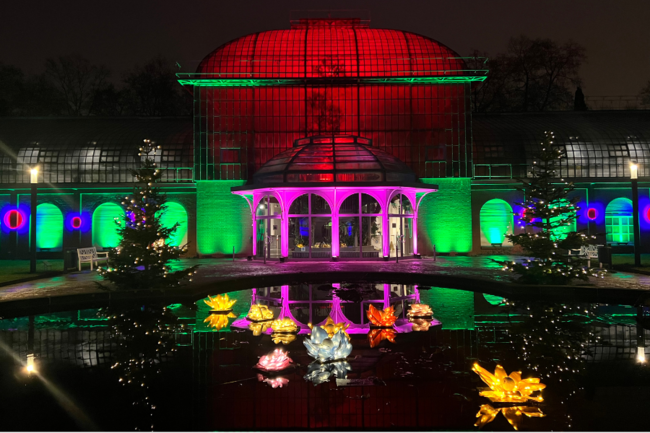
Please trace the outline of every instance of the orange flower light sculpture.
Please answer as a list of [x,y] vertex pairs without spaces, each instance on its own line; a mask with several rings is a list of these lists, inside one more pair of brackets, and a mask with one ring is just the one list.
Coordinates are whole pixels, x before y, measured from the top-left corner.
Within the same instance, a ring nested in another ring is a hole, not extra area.
[[433,312],[430,306],[426,304],[411,304],[407,314],[408,318],[414,318],[431,317],[433,316]]
[[381,311],[377,309],[371,304],[367,312],[367,316],[371,324],[372,325],[378,327],[390,327],[394,325],[397,318],[394,314],[394,308],[395,307],[391,306]]
[[478,395],[486,397],[493,402],[523,403],[529,400],[541,402],[543,399],[540,394],[533,396],[532,393],[545,389],[546,385],[542,384],[538,378],[521,379],[521,372],[512,372],[509,376],[501,365],[497,365],[494,374],[489,372],[476,363],[472,366],[472,371],[476,372],[485,383],[489,386],[490,390],[481,391]]
[[511,407],[495,408],[488,404],[485,404],[481,406],[479,411],[476,416],[479,420],[475,424],[475,426],[480,428],[493,421],[500,411],[513,427],[517,431],[521,425],[524,416],[529,417],[543,417],[547,416],[538,407],[526,406],[515,406]]
[[203,322],[208,322],[208,326],[220,330],[229,325],[229,318],[235,318],[236,316],[231,312],[226,314],[224,313],[220,313],[210,314]]
[[211,307],[212,311],[219,312],[226,312],[232,310],[232,306],[238,301],[229,299],[228,294],[223,295],[217,295],[215,298],[208,296],[208,300],[203,300],[207,305]]
[[265,305],[255,304],[251,306],[251,307],[247,316],[248,320],[257,321],[272,320],[274,316],[273,312]]
[[[331,339],[339,330],[345,335],[348,340],[350,340],[350,337],[346,331],[351,324],[343,322],[338,323],[334,323],[333,319],[329,316],[328,316],[325,324],[319,327],[325,330]],[[308,325],[310,329],[313,329],[313,326],[310,322]]]
[[296,336],[295,334],[287,333],[272,333],[271,336],[271,340],[276,344],[283,344],[287,345],[296,340]]
[[298,327],[296,323],[289,317],[284,317],[286,318],[274,320],[270,325],[273,331],[279,333],[294,333],[298,332]]
[[386,340],[390,341],[391,343],[395,343],[395,339],[397,334],[394,329],[379,329],[375,328],[370,330],[368,334],[368,340],[371,348],[378,346],[381,341]]

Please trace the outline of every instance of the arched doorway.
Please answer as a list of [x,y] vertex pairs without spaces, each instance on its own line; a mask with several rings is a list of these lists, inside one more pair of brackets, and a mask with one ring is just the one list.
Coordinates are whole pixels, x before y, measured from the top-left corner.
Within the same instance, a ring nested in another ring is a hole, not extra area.
[[480,218],[481,246],[489,247],[498,246],[512,246],[512,244],[505,236],[514,234],[514,221],[512,208],[508,203],[500,199],[492,199],[485,203],[480,210]]
[[38,251],[49,252],[57,252],[62,250],[63,244],[63,230],[64,224],[62,211],[57,206],[47,203],[38,205],[36,212],[36,246]]
[[108,248],[113,248],[119,245],[121,238],[117,231],[118,227],[115,221],[115,217],[123,220],[125,213],[121,206],[114,203],[104,203],[97,207],[93,213],[92,220],[92,242],[95,247],[103,249]]
[[161,217],[161,225],[164,227],[169,228],[178,223],[179,225],[175,233],[167,239],[167,244],[176,247],[182,247],[188,244],[188,218],[186,210],[181,204],[174,202],[165,203],[167,208]]

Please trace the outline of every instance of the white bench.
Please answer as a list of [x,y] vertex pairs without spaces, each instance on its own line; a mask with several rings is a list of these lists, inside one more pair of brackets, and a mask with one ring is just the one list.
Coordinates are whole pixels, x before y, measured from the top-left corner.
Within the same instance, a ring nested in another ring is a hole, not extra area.
[[104,261],[108,264],[108,252],[99,252],[99,254],[94,246],[89,248],[83,248],[77,249],[78,261],[78,268],[81,272],[81,263],[90,263],[90,270],[93,270],[93,262],[97,267],[99,261]]
[[[569,256],[576,256],[582,258],[587,258],[587,267],[591,267],[591,259],[598,259],[598,248],[604,245],[587,245],[582,247],[578,250],[578,249],[573,250],[569,250]],[[602,263],[601,266],[602,268]]]

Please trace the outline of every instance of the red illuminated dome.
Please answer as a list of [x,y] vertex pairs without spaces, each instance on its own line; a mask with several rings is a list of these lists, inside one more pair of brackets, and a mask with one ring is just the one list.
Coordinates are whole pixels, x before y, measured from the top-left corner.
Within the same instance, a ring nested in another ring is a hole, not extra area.
[[464,61],[453,50],[432,39],[409,32],[385,29],[372,29],[359,19],[302,19],[291,25],[291,29],[266,31],[244,36],[222,45],[203,59],[196,72],[204,77],[243,78],[350,78],[468,75]]

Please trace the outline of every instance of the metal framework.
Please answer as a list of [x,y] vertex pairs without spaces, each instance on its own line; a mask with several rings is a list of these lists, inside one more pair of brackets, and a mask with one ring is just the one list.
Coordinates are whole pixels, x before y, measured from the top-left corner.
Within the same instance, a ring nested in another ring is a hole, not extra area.
[[639,163],[639,176],[650,176],[650,112],[558,112],[554,113],[537,113],[473,115],[473,174],[474,178],[508,179],[526,176],[546,131],[553,131],[555,136],[554,144],[565,153],[558,177],[575,178],[630,178],[629,166],[631,161]]
[[125,119],[0,119],[0,140],[6,145],[0,148],[0,184],[18,184],[30,182],[29,168],[39,165],[39,182],[55,184],[76,183],[127,183],[136,181],[131,172],[141,166],[141,157],[137,155],[143,139],[148,138],[161,145],[161,149],[154,157],[157,164],[163,171],[163,182],[193,182],[193,157],[191,123],[184,119]]
[[403,31],[369,28],[365,21],[357,19],[296,20],[290,29],[256,33],[239,38],[218,48],[206,57],[195,74],[179,74],[179,83],[194,86],[194,117],[196,178],[200,180],[225,179],[250,179],[257,169],[274,156],[288,149],[293,141],[301,137],[316,135],[349,134],[371,139],[376,147],[403,161],[421,177],[471,177],[469,89],[472,82],[485,80],[487,70],[468,69],[465,60],[447,47],[429,38]]

